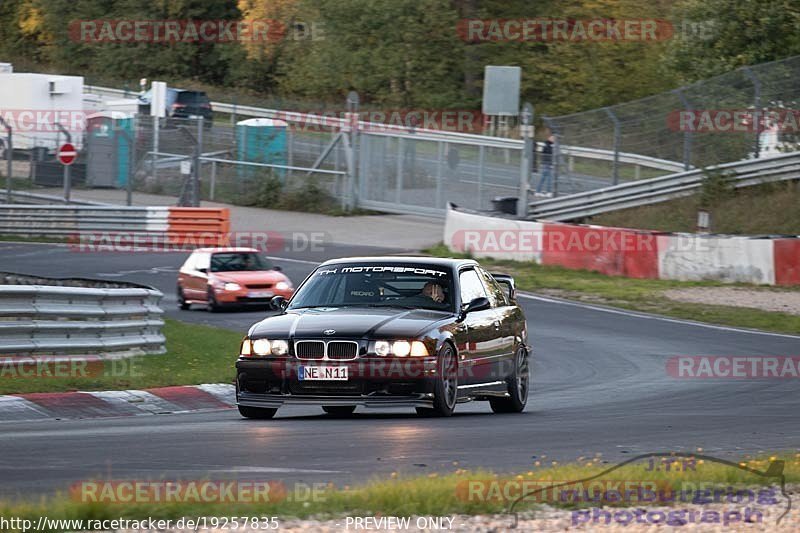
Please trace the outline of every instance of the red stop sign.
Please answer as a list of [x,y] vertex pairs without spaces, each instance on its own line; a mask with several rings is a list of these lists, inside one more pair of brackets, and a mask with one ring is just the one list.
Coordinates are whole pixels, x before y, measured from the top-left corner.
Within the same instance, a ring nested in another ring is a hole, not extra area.
[[77,157],[77,152],[74,146],[70,143],[65,143],[59,148],[57,157],[61,164],[65,165],[69,165],[73,164]]

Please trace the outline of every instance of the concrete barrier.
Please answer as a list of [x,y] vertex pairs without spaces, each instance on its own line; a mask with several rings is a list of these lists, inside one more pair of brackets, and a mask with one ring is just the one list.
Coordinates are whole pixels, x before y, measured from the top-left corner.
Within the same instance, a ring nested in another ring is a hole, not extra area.
[[800,239],[717,235],[676,234],[600,226],[551,223],[537,223],[465,212],[450,205],[447,215],[443,242],[453,251],[470,253],[475,257],[525,261],[574,269],[595,271],[608,275],[636,278],[694,281],[707,280],[773,285],[800,285]]

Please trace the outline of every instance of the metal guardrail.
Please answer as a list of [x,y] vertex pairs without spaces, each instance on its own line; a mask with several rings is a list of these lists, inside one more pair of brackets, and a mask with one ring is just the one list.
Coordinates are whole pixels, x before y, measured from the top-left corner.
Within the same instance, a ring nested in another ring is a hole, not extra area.
[[[104,203],[85,200],[77,200],[71,199],[68,203],[62,196],[58,196],[38,193],[34,193],[23,191],[12,191],[11,195],[12,201],[16,204],[43,205],[62,204],[76,205],[99,206],[110,205]],[[7,192],[0,192],[0,200],[7,201]]]
[[155,234],[169,232],[169,207],[147,207],[87,206],[53,205],[44,206],[4,204],[0,206],[0,234],[7,235],[52,236],[70,236],[82,233],[105,233],[114,232]]
[[[161,292],[151,288],[137,287],[99,288],[58,286],[59,280],[49,280],[56,285],[30,284],[0,284],[0,357],[23,355],[90,355],[107,354],[128,355],[165,353],[165,338],[161,331],[164,323],[159,303],[163,296]],[[42,283],[41,278],[26,280],[25,276],[7,275],[5,281]]]
[[[418,128],[410,128],[403,126],[359,121],[359,130],[372,135],[391,137],[405,137],[411,135],[417,140],[446,142],[494,148],[522,150],[524,144],[522,140],[447,131]],[[213,109],[218,112],[260,118],[280,119],[289,122],[299,122],[310,125],[317,125],[343,129],[347,127],[346,119],[324,115],[310,114],[220,102],[211,102]],[[640,154],[620,152],[619,157],[620,162],[661,170],[676,172],[684,170],[684,163],[645,156]],[[614,161],[614,152],[610,150],[565,145],[561,145],[561,154],[569,156],[608,161]],[[84,89],[92,94],[106,97],[121,98],[135,98],[137,94],[122,90],[88,85]]]
[[732,186],[738,188],[778,181],[800,179],[800,151],[770,157],[718,165],[705,170],[695,170],[649,179],[636,181],[552,199],[542,200],[530,204],[529,218],[556,221],[568,221],[612,211],[657,203],[693,194],[701,188],[705,173],[711,171],[731,173],[730,180]]

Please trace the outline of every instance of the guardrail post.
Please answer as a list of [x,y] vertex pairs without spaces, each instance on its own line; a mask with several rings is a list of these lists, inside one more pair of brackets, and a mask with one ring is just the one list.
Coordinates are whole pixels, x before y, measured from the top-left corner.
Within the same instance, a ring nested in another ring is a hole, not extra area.
[[6,128],[7,132],[6,153],[7,170],[6,183],[7,203],[12,204],[12,182],[13,160],[13,135],[11,126],[0,116],[0,125]]
[[200,116],[197,120],[197,144],[195,152],[195,159],[192,172],[191,203],[193,207],[200,207],[200,181],[201,161],[203,146],[203,139],[204,117]]
[[[691,168],[692,136],[692,132],[688,129],[684,132],[683,151],[684,170],[687,171]],[[681,103],[685,110],[691,112],[692,108],[691,104],[682,89],[680,88],[673,91],[673,93],[677,95],[681,102]]]
[[[742,68],[744,73],[753,84],[754,88],[753,104],[755,113],[755,117],[757,120],[761,120],[761,81],[749,67],[746,66]],[[754,126],[754,150],[755,158],[759,158],[760,152],[760,139],[761,125],[756,123]]]
[[215,201],[215,189],[217,169],[217,161],[212,161],[211,173],[210,184],[210,195],[209,197],[211,201]]
[[614,126],[614,149],[613,147],[614,155],[612,165],[612,180],[613,185],[617,185],[619,181],[619,164],[620,142],[621,138],[620,123],[617,117],[609,107],[605,107],[604,110],[612,121]]

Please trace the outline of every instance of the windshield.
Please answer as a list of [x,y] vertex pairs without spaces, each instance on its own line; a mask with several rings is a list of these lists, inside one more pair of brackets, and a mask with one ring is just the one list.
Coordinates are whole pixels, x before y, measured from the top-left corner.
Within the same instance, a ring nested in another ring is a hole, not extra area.
[[453,280],[450,272],[440,267],[422,264],[347,264],[345,265],[331,265],[318,269],[298,291],[292,300],[289,309],[295,309],[317,307],[396,307],[414,309],[426,309],[448,311],[453,309]]
[[229,253],[216,253],[212,255],[210,268],[211,272],[257,271],[271,270],[273,266],[267,259],[253,252],[233,252]]

